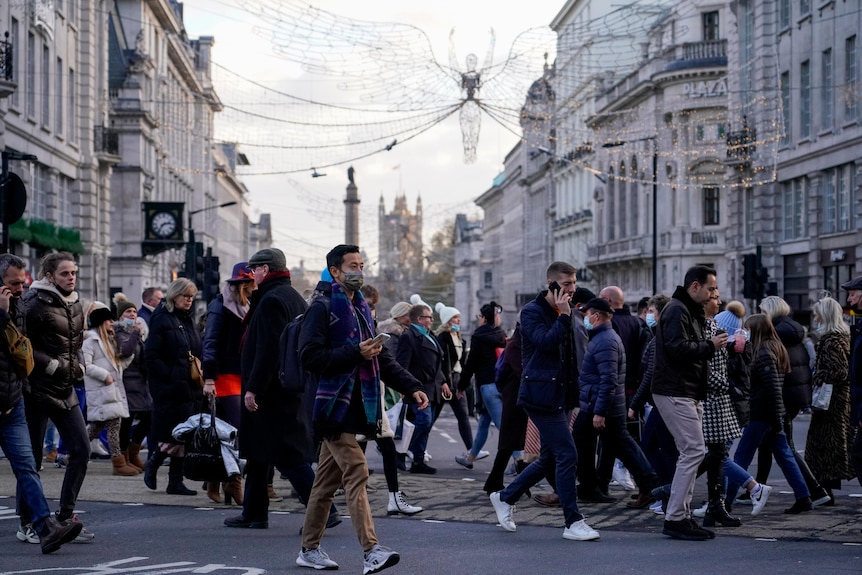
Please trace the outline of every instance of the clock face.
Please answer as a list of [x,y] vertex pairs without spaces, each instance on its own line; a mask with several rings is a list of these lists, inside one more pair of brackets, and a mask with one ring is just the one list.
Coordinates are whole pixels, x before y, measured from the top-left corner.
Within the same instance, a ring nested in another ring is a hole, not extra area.
[[159,212],[153,216],[151,223],[151,227],[154,234],[162,238],[167,238],[174,234],[177,228],[177,223],[176,216],[169,212]]

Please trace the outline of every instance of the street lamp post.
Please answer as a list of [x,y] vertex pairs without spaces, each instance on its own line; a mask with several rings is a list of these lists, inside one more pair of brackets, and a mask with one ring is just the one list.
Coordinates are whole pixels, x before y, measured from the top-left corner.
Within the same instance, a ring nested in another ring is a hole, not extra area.
[[186,252],[186,277],[194,282],[195,278],[196,260],[195,239],[195,233],[192,224],[192,217],[199,213],[215,209],[236,205],[237,201],[230,201],[221,204],[189,211],[187,217],[188,240]]
[[657,200],[658,182],[658,145],[656,136],[649,136],[628,141],[619,141],[603,144],[603,148],[612,148],[622,146],[629,143],[644,141],[652,141],[653,145],[652,162],[652,263],[652,291],[653,295],[658,294],[657,279],[657,243],[658,238],[657,223],[657,208],[658,204]]

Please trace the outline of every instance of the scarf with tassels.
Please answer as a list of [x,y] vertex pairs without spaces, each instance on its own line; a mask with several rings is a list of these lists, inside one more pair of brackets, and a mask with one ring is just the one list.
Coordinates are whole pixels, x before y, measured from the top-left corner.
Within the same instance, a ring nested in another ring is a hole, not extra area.
[[[370,427],[378,427],[381,417],[379,386],[380,379],[378,361],[376,357],[369,360],[362,360],[354,370],[344,373],[320,376],[313,410],[315,423],[340,423],[346,420],[357,375],[359,378],[366,421]],[[373,321],[370,308],[360,291],[355,292],[352,303],[339,284],[333,281],[330,308],[329,344],[333,349],[347,345],[357,345],[362,341],[374,336]]]

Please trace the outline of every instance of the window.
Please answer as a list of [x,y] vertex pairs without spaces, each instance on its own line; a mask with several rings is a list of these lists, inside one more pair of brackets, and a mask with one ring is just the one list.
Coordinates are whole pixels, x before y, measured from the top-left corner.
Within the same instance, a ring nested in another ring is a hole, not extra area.
[[703,26],[703,41],[716,41],[720,39],[719,32],[719,11],[704,12],[702,16]]
[[824,171],[822,181],[823,207],[824,205],[823,222],[823,233],[826,234],[834,233],[836,230],[836,208],[835,185],[834,181],[835,175],[835,170],[832,169]]
[[[20,60],[19,57],[19,35],[20,33],[18,20],[13,17],[10,24],[10,36],[9,40],[12,46],[12,80],[17,83],[20,76],[18,68]],[[19,105],[19,90],[14,90],[10,96],[10,102],[13,107],[17,108]]]
[[720,221],[720,195],[718,186],[703,186],[703,193],[704,210],[703,221],[704,225],[719,225]]
[[51,65],[50,52],[47,45],[43,45],[42,56],[41,92],[42,114],[42,125],[46,127],[50,126],[50,110],[51,106],[50,97],[50,83]]
[[800,137],[805,138],[810,136],[811,120],[811,94],[810,71],[810,61],[803,61],[800,67]]
[[484,278],[483,285],[484,289],[491,289],[493,286],[493,272],[489,270],[484,272]]
[[50,184],[50,180],[48,171],[43,165],[36,165],[33,170],[34,178],[34,189],[31,195],[32,205],[27,205],[32,218],[43,220],[47,220],[48,204],[48,199]]
[[72,198],[73,194],[72,190],[73,180],[61,174],[58,177],[58,213],[57,222],[60,226],[70,228],[74,227]]
[[68,77],[68,96],[67,100],[68,108],[68,112],[67,116],[68,126],[67,138],[70,143],[74,143],[77,142],[76,126],[76,95],[75,74],[73,70],[69,70]]
[[857,57],[856,36],[854,35],[846,40],[845,45],[845,88],[846,92],[845,99],[845,120],[849,122],[856,120],[858,111],[857,100],[859,96],[857,72]]
[[742,99],[744,108],[743,113],[753,117],[753,111],[748,111],[748,107],[757,107],[757,93],[755,93],[755,80],[756,68],[754,26],[755,21],[754,0],[750,0],[742,5],[739,14],[740,48],[739,53],[740,87],[742,91]]
[[608,241],[613,241],[615,238],[615,216],[616,218],[615,208],[616,180],[613,166],[609,169],[608,186],[608,204],[607,208],[608,216]]
[[805,186],[806,181],[805,178],[799,178],[783,184],[784,240],[803,238]]
[[831,129],[833,125],[833,91],[832,50],[828,49],[822,52],[821,79],[821,129],[826,130]]
[[618,192],[618,201],[619,211],[617,221],[619,228],[619,238],[622,239],[627,237],[627,222],[626,183],[626,167],[624,161],[620,166],[620,182]]
[[56,72],[55,76],[56,80],[55,95],[55,131],[57,135],[61,135],[63,133],[64,125],[63,113],[64,99],[63,80],[64,81],[65,72],[62,58],[57,58],[56,65]]
[[790,0],[779,0],[779,26],[781,30],[790,26]]
[[848,231],[852,229],[852,209],[853,201],[852,192],[855,186],[855,164],[846,164],[833,169],[825,170],[822,177],[822,190],[824,211],[822,229],[824,234]]
[[810,0],[800,0],[800,16],[804,16],[810,13],[811,10],[810,5]]
[[703,141],[705,136],[705,132],[704,127],[703,125],[697,125],[695,131],[695,139],[699,142]]
[[630,184],[630,206],[628,206],[629,215],[629,226],[628,224],[629,233],[633,236],[637,235],[638,231],[638,209],[639,205],[638,198],[639,193],[638,188],[639,181],[638,166],[636,157],[632,157],[630,170],[632,174],[632,180]]
[[754,224],[756,215],[754,208],[754,191],[752,187],[746,187],[743,191],[744,199],[743,197],[744,205],[745,227],[744,229],[745,235],[744,239],[745,243],[749,245],[755,243],[754,238]]
[[786,144],[789,140],[791,131],[791,111],[790,107],[791,103],[790,88],[790,76],[788,71],[781,74],[780,81],[780,85],[782,108],[782,114],[783,128],[782,143]]
[[36,44],[34,33],[28,33],[27,56],[27,97],[26,112],[27,116],[31,118],[35,117],[36,100],[35,99],[36,93],[35,80],[36,76],[35,49]]
[[723,141],[726,139],[726,128],[725,124],[721,123],[717,125],[717,136],[718,140]]

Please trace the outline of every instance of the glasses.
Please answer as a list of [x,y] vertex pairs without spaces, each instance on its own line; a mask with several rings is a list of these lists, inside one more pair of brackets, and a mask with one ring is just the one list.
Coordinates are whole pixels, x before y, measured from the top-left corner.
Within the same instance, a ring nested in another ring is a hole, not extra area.
[[182,294],[178,297],[180,297],[188,299],[194,299],[196,294]]
[[433,316],[426,316],[422,315],[424,316],[419,316],[419,319],[433,319]]

